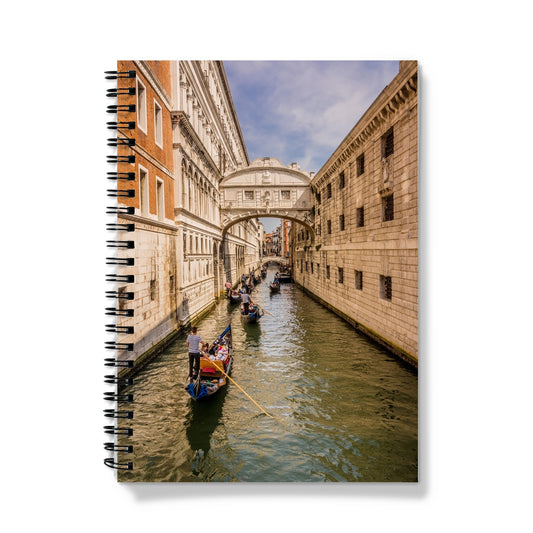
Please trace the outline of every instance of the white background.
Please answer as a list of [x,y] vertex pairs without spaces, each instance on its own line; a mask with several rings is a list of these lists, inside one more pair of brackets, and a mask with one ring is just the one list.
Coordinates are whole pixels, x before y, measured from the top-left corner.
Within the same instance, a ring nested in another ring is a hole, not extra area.
[[[0,390],[2,411],[2,523],[4,531],[161,531],[165,530],[282,531],[364,530],[369,531],[531,531],[531,387],[531,181],[531,41],[525,2],[381,2],[347,8],[348,2],[273,2],[264,3],[238,2],[130,2],[23,2],[5,4],[2,15],[1,158],[2,377]],[[420,483],[416,485],[302,484],[119,485],[103,462],[103,383],[105,282],[106,136],[104,69],[114,69],[116,59],[180,59],[417,59],[420,63]]]

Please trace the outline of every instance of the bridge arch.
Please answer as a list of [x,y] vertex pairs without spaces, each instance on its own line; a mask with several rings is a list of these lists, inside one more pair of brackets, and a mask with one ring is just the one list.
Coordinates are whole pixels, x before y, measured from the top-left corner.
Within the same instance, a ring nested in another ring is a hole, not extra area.
[[221,198],[221,218],[223,234],[227,232],[230,227],[237,223],[251,218],[270,217],[287,219],[303,225],[314,235],[314,224],[313,199],[310,184],[314,174],[300,170],[299,166],[295,162],[288,166],[283,165],[278,159],[266,157],[254,160],[248,167],[241,168],[223,178],[220,184]]

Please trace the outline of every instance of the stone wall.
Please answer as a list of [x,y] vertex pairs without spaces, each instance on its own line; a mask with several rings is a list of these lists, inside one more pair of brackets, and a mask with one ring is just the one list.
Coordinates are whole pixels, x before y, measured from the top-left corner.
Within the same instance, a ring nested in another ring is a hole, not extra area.
[[296,282],[350,322],[386,346],[395,353],[416,364],[418,360],[418,156],[417,62],[402,62],[402,70],[380,95],[314,178],[312,184],[315,194],[315,238],[300,225],[294,225],[291,234],[293,271]]

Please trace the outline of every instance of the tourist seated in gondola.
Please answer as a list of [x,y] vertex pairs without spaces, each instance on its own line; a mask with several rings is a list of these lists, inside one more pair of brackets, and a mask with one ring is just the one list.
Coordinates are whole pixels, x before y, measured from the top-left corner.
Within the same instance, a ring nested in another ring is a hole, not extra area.
[[201,356],[204,357],[208,356],[210,348],[209,343],[205,342],[203,346],[200,353]]

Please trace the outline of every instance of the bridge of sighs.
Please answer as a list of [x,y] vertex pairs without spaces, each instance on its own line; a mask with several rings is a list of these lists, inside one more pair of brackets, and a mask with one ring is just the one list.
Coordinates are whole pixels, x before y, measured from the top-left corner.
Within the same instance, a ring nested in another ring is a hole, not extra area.
[[313,174],[302,171],[297,164],[293,163],[286,168],[278,159],[268,157],[254,160],[249,167],[240,169],[225,177],[220,183],[221,197],[221,210],[223,234],[235,223],[251,218],[262,217],[272,217],[288,219],[299,223],[307,227],[314,235],[313,221],[314,217],[312,212],[313,202],[310,184]]

